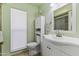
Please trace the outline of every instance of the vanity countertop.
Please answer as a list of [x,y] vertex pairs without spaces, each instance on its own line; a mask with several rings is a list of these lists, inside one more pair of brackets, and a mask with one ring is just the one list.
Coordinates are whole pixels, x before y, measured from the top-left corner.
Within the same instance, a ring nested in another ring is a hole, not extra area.
[[61,37],[57,37],[54,35],[44,35],[44,38],[49,41],[53,43],[53,44],[60,45],[72,45],[79,46],[79,38],[68,37],[66,36]]

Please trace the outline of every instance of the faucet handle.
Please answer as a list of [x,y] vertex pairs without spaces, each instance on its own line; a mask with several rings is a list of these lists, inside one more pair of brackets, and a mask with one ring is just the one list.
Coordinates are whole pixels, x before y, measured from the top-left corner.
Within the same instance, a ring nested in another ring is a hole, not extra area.
[[63,35],[63,34],[62,30],[57,30],[56,35],[58,37],[62,37]]

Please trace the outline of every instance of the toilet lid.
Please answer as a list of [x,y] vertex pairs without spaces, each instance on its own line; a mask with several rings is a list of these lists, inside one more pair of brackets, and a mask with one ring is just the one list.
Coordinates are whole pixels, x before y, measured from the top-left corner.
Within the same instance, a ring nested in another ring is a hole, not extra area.
[[32,48],[36,47],[39,43],[35,42],[30,42],[32,43],[28,43],[27,46],[28,48]]

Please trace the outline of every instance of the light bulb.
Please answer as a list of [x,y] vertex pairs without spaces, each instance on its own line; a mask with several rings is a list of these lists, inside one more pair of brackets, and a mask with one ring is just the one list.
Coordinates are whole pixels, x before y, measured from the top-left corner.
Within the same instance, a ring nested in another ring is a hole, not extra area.
[[53,7],[54,5],[54,3],[52,3],[51,2],[50,7]]

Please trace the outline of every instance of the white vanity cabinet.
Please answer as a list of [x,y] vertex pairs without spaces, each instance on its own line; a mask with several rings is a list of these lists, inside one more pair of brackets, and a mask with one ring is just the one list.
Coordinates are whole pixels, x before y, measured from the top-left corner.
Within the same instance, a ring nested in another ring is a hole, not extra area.
[[43,39],[41,43],[41,47],[42,51],[41,49],[42,52],[41,52],[43,56],[64,56],[68,55],[59,49],[53,44],[47,40],[45,39]]
[[63,38],[57,38],[53,36],[47,35],[49,36],[44,36],[42,40],[41,41],[41,47],[42,51],[41,49],[42,52],[41,52],[43,56],[79,56],[79,38],[73,38],[64,36]]

